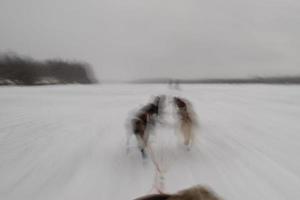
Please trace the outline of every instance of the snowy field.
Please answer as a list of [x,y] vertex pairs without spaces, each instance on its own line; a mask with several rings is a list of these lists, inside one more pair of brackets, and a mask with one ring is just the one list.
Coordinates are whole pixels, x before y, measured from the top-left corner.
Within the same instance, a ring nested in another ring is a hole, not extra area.
[[132,137],[130,152],[126,155],[126,120],[132,111],[148,101],[152,95],[166,94],[184,96],[192,102],[199,119],[198,139],[191,151],[186,151],[175,136],[176,124],[172,117],[172,109],[166,110],[166,125],[159,125],[151,139],[151,144],[158,161],[165,172],[165,192],[174,192],[198,184],[207,185],[226,200],[295,200],[300,198],[300,86],[240,85],[198,85],[182,86],[180,91],[170,90],[164,85],[110,85],[80,86],[5,87],[0,87],[0,200],[83,200],[129,200],[153,192],[154,166],[150,159],[143,162]]

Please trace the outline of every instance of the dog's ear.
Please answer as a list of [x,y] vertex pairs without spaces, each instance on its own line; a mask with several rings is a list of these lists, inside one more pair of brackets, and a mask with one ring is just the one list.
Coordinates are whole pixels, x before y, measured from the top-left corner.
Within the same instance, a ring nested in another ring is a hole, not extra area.
[[135,199],[136,200],[167,200],[170,196],[171,198],[171,195],[165,194],[156,194],[152,195],[149,195],[145,196]]

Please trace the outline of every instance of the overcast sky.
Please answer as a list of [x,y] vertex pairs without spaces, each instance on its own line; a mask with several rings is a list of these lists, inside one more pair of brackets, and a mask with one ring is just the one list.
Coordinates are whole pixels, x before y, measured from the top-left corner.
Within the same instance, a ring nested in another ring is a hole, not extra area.
[[22,55],[27,55],[38,59],[55,58],[59,57],[86,61],[90,63],[100,79],[128,80],[132,79],[162,77],[187,78],[249,77],[259,75],[291,75],[300,74],[300,0],[294,0],[130,0],[0,0],[0,52],[14,51]]

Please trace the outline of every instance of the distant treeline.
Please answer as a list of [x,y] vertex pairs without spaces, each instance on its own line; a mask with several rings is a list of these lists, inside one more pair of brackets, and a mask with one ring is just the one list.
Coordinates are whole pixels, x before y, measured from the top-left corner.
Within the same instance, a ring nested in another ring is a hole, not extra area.
[[57,59],[53,59],[44,61],[38,61],[31,58],[26,57],[22,57],[15,55],[2,55],[0,58],[0,85],[37,85],[60,84],[69,84],[73,83],[88,84],[95,83],[96,81],[92,73],[89,65],[85,63],[81,62],[66,61]]
[[166,78],[156,79],[150,79],[138,80],[131,82],[134,83],[140,83],[145,84],[149,83],[154,84],[170,84],[174,83],[193,84],[300,84],[300,75],[298,76],[288,76],[268,77],[263,77],[245,78],[215,79],[170,79]]

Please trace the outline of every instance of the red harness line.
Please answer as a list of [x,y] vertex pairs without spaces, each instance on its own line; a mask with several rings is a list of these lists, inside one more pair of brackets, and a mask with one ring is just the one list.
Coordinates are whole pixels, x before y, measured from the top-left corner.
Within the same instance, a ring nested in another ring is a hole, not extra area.
[[[154,183],[152,189],[151,187],[150,193],[154,188],[160,194],[164,194],[164,185],[165,187],[164,180],[164,175],[162,170],[156,158],[150,145],[149,143],[146,147],[148,150],[150,155],[151,161],[152,161],[154,165],[156,170],[155,175]],[[159,181],[158,183],[156,182]]]

